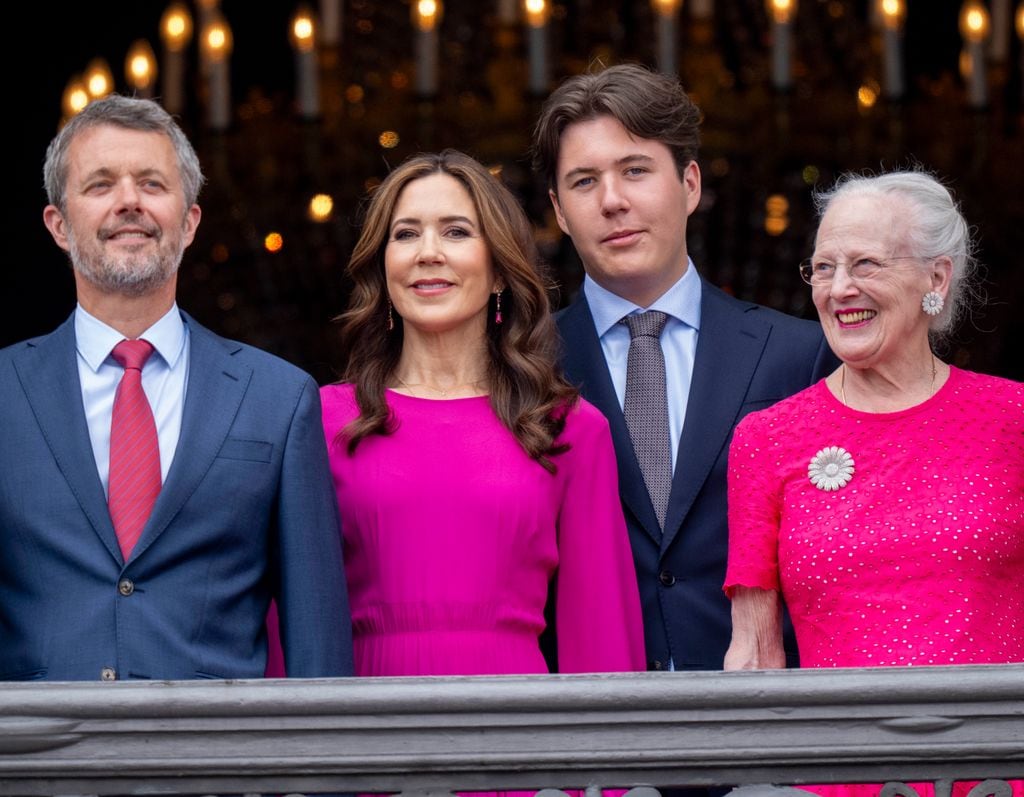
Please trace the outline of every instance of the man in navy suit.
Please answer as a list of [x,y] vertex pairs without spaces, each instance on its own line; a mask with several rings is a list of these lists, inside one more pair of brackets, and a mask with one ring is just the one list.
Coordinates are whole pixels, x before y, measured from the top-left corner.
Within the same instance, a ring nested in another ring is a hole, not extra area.
[[[701,197],[701,176],[697,160],[700,113],[677,81],[630,64],[570,78],[547,99],[534,132],[534,164],[546,180],[559,227],[571,237],[587,274],[578,299],[556,317],[564,343],[563,365],[570,380],[582,386],[583,396],[603,410],[611,425],[618,461],[621,497],[630,533],[642,602],[649,669],[721,669],[731,633],[730,606],[722,591],[727,551],[726,472],[731,432],[742,417],[809,386],[831,370],[836,362],[824,341],[820,326],[730,297],[702,279],[687,254],[686,223]],[[648,490],[629,430],[623,411],[631,335],[625,317],[649,311],[664,317],[659,339],[663,356],[667,417],[661,500]]]
[[[262,677],[268,649],[264,621],[272,597],[278,602],[287,669],[290,675],[310,678],[352,673],[351,634],[340,547],[338,515],[326,457],[317,387],[308,375],[273,356],[214,335],[180,311],[176,305],[176,272],[201,218],[196,200],[203,178],[192,145],[159,104],[115,96],[91,103],[50,144],[43,173],[50,202],[43,219],[57,244],[70,254],[78,303],[73,315],[53,333],[0,350],[0,680],[122,680]],[[121,381],[146,410],[134,436],[113,456],[112,420]],[[116,475],[120,492],[150,497],[114,512],[113,496],[107,496]],[[114,351],[142,347],[147,358],[141,366],[122,365]],[[150,492],[119,487],[148,472]],[[123,515],[144,506],[133,521]]]

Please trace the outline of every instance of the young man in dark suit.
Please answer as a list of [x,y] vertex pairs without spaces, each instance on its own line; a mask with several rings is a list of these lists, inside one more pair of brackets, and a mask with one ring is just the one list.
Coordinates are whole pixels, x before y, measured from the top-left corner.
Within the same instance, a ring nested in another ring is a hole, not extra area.
[[570,380],[582,386],[583,395],[607,415],[616,445],[622,501],[632,544],[642,602],[649,669],[721,669],[730,638],[730,606],[722,591],[727,551],[726,477],[728,449],[733,428],[746,413],[763,408],[812,384],[833,369],[835,362],[818,325],[732,298],[701,278],[686,251],[686,223],[701,199],[701,175],[697,160],[700,113],[676,80],[631,64],[570,78],[547,99],[534,132],[534,164],[547,182],[559,227],[573,240],[587,274],[578,299],[556,317],[564,342],[563,364]]

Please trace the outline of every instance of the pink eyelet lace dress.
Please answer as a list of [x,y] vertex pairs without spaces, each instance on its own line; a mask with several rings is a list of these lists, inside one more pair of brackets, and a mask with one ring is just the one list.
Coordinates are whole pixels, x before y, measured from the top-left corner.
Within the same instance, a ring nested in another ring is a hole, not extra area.
[[[833,396],[824,381],[745,419],[737,427],[730,452],[729,483],[730,549],[725,591],[741,585],[781,591],[792,618],[803,667],[906,666],[1024,662],[1024,384],[961,370],[953,367],[946,383],[926,402],[900,412],[875,414],[851,410]],[[830,797],[877,797],[880,784],[802,787]],[[964,795],[975,782],[955,783],[954,795]],[[934,793],[931,784],[913,784],[922,797]],[[1012,781],[1014,797],[1024,796],[1024,781]]]

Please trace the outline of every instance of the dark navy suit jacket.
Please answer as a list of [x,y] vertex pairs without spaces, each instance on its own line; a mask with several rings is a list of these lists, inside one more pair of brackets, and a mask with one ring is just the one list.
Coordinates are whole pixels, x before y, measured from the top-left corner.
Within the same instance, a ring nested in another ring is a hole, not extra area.
[[329,473],[316,383],[304,372],[264,352],[216,336],[183,314],[190,333],[190,362],[180,437],[169,473],[142,536],[127,562],[123,562],[92,453],[80,388],[72,317],[53,333],[0,350],[0,680],[95,680],[103,677],[161,679],[262,677],[267,651],[264,620],[271,596],[278,598],[289,675],[306,677],[344,675],[352,672],[351,629],[343,571],[336,501]]
[[[727,457],[733,429],[746,414],[768,406],[816,382],[839,365],[824,340],[820,325],[736,299],[702,280],[701,321],[686,415],[682,431],[664,533],[660,530],[629,437],[587,301],[582,291],[575,302],[555,316],[563,341],[563,366],[570,381],[581,386],[584,397],[602,410],[610,422],[618,463],[621,498],[633,549],[642,606],[649,669],[665,669],[671,659],[676,669],[721,669],[731,634],[730,604],[722,592],[727,556]],[[795,662],[795,649],[790,638],[790,649]]]

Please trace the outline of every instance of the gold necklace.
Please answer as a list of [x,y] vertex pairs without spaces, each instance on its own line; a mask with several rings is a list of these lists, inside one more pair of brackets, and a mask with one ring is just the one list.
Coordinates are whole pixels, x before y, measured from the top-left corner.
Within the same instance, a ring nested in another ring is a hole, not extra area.
[[[847,366],[843,363],[841,371],[841,378],[840,391],[842,403],[848,407],[850,406],[846,399],[845,388],[845,375]],[[931,371],[930,394],[933,390],[937,372],[936,365],[936,359],[933,353],[931,360]]]
[[449,394],[461,388],[468,387],[474,388],[486,382],[486,379],[479,379],[469,382],[450,386],[446,389],[426,383],[420,383],[410,384],[395,373],[395,377],[401,386],[405,387],[413,397],[417,397],[416,393],[412,388],[417,387],[426,388],[438,394],[443,398],[448,398]]

